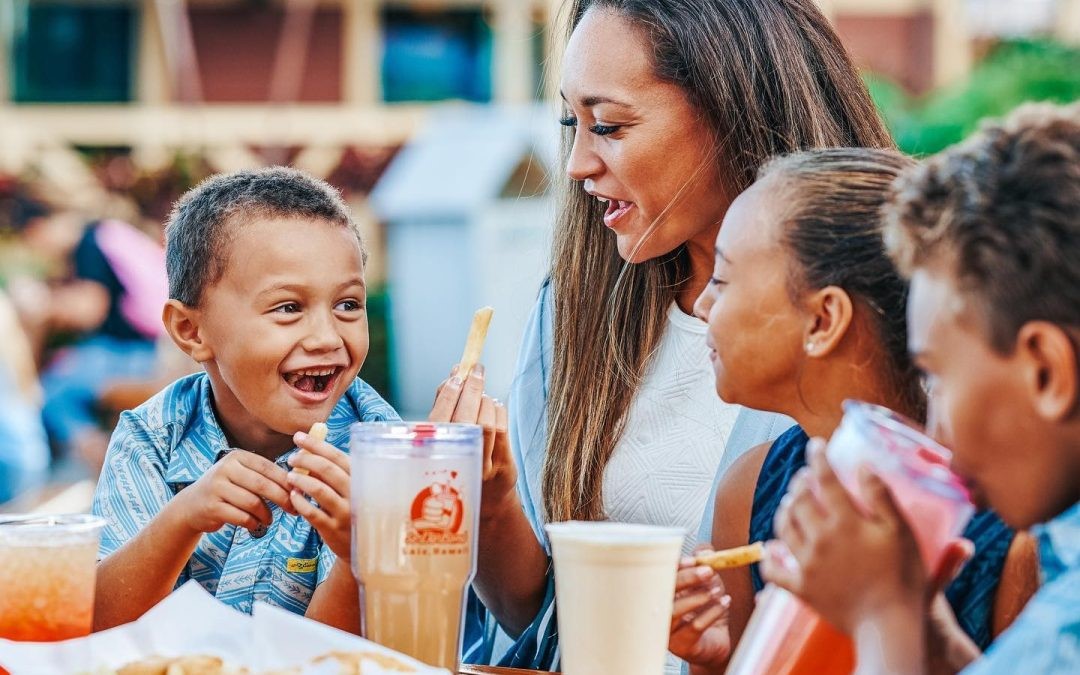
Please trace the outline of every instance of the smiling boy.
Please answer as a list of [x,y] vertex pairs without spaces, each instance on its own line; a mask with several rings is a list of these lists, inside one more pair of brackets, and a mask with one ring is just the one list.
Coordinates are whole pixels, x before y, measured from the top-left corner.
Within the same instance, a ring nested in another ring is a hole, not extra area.
[[[357,375],[368,351],[364,254],[358,230],[340,196],[329,185],[293,169],[275,168],[212,177],[189,192],[176,205],[165,233],[170,296],[162,316],[170,337],[205,370],[175,382],[140,407],[122,415],[111,441],[92,511],[108,521],[102,537],[95,611],[96,630],[135,619],[181,584],[192,578],[230,606],[250,613],[254,600],[263,601],[354,632],[359,628],[358,591],[350,569],[349,462],[344,452],[351,423],[399,419],[394,410]],[[325,443],[310,439],[303,431],[324,420],[330,429]]]

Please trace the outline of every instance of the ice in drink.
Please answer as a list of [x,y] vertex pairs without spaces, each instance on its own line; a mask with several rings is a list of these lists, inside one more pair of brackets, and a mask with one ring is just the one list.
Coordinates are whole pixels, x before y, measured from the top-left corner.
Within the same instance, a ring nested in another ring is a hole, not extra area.
[[0,521],[0,637],[21,641],[55,641],[88,635],[92,630],[96,562],[103,519],[84,515],[71,516],[13,517]]
[[482,430],[477,426],[390,423],[354,425],[351,442],[353,494],[354,547],[353,564],[360,584],[363,632],[366,638],[433,665],[456,671],[460,652],[465,596],[475,570],[482,460]]
[[685,534],[681,529],[606,522],[572,522],[547,525],[554,563],[562,669],[564,675],[659,675],[664,672],[678,562]]
[[[858,502],[860,495],[858,468],[865,464],[872,468],[890,488],[899,508],[911,526],[927,569],[935,569],[947,544],[961,533],[974,511],[964,486],[948,468],[950,453],[897,414],[884,408],[854,401],[844,403],[845,414],[841,424],[828,443],[826,455],[837,476]],[[769,585],[762,594],[727,671],[728,675],[848,675],[855,669],[855,656],[852,642],[791,593]]]

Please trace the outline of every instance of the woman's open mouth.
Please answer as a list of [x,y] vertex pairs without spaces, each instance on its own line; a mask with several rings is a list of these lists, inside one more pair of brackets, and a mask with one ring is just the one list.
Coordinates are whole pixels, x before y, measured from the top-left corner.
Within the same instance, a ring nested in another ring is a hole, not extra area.
[[327,367],[308,368],[284,373],[282,377],[292,390],[306,400],[323,400],[333,391],[338,377],[344,369],[338,366],[325,366]]
[[634,206],[634,202],[629,202],[617,200],[612,200],[607,202],[607,209],[604,216],[605,225],[610,228],[614,228],[617,221],[627,214]]

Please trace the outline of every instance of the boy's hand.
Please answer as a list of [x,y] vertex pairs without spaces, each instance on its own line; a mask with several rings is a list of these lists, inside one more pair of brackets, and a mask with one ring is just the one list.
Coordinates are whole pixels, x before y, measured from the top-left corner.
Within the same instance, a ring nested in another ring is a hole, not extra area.
[[867,471],[860,473],[861,489],[865,498],[865,511],[859,509],[826,460],[822,441],[816,438],[808,449],[810,467],[796,474],[776,516],[775,531],[798,563],[798,571],[786,566],[774,542],[761,566],[764,577],[802,598],[838,629],[851,635],[863,621],[871,621],[884,613],[902,608],[905,614],[920,622],[924,621],[933,583],[924,568],[913,533],[897,507],[887,486],[875,475]]
[[477,364],[466,381],[457,378],[458,366],[454,366],[450,377],[440,385],[428,421],[439,423],[448,422],[478,424],[484,428],[483,484],[481,514],[489,514],[507,504],[511,504],[513,508],[520,508],[516,501],[517,469],[512,456],[508,428],[508,413],[505,405],[484,394],[484,368]]
[[[710,666],[722,670],[728,660],[732,649],[728,623],[728,612],[731,600],[718,573],[710,567],[697,565],[693,557],[683,557],[679,564],[670,631],[669,650],[676,656],[696,665]],[[700,546],[698,552],[711,551],[711,546]]]
[[[291,490],[289,497],[292,506],[298,514],[308,520],[326,543],[341,561],[348,563],[351,557],[351,538],[350,465],[348,456],[325,441],[316,441],[303,431],[294,434],[294,441],[300,450],[289,458],[288,463],[294,470],[287,473],[287,481]],[[310,503],[309,497],[315,500],[319,506]],[[307,470],[307,475],[295,469]]]
[[286,471],[265,458],[245,450],[233,450],[227,454],[196,481],[181,491],[173,501],[183,523],[193,531],[207,533],[216,531],[227,524],[243,527],[253,532],[264,529],[272,523],[272,514],[265,501],[270,501],[289,513],[297,513],[289,500],[289,486]]

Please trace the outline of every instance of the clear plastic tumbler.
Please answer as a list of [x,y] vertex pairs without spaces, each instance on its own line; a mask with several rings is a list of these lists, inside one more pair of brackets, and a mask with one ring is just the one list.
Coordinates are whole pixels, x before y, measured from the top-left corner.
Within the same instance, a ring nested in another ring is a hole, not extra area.
[[[841,424],[827,445],[826,456],[843,484],[858,500],[860,495],[857,477],[859,466],[867,465],[885,481],[914,532],[924,563],[928,569],[935,569],[947,544],[960,535],[974,511],[966,488],[948,468],[951,453],[915,427],[912,423],[886,408],[849,400],[844,405],[845,414]],[[764,589],[727,671],[729,675],[787,675],[804,674],[827,675],[852,673],[855,665],[854,649],[850,639],[839,632],[791,593],[770,585]]]
[[88,635],[92,630],[96,564],[101,530],[106,523],[103,519],[88,515],[56,515],[52,516],[12,516],[0,518],[0,637],[20,641],[56,641]]
[[363,632],[366,638],[435,666],[456,672],[461,646],[466,593],[475,571],[483,450],[483,430],[476,425],[391,422],[354,424],[351,432],[353,531],[353,566],[359,582]]

